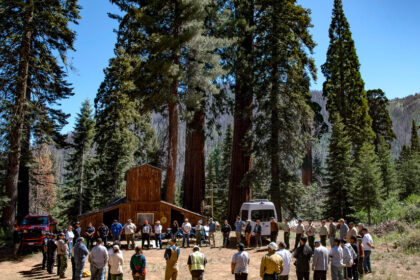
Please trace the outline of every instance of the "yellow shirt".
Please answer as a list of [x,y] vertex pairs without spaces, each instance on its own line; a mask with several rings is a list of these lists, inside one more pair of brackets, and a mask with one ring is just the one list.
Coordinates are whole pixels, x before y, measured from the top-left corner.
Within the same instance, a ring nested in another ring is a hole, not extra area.
[[264,274],[275,274],[273,273],[279,274],[282,272],[283,268],[283,262],[282,258],[278,255],[274,253],[269,253],[263,257],[261,261],[260,271],[260,275],[263,279]]

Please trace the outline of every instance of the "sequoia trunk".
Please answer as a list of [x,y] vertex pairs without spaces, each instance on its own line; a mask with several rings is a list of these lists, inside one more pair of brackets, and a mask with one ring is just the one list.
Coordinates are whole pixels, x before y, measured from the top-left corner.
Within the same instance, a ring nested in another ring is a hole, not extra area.
[[186,132],[185,172],[185,180],[183,200],[183,204],[186,209],[202,214],[204,214],[205,186],[205,157],[204,153],[205,145],[205,137],[204,132],[205,114],[203,108],[194,113],[193,121],[187,123]]

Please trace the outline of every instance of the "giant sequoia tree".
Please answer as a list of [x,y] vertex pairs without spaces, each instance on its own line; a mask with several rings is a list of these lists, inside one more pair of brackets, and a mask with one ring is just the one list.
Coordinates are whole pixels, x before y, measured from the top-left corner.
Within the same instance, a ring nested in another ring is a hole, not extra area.
[[79,8],[76,0],[49,1],[45,0],[21,0],[19,1],[2,1],[0,5],[0,20],[1,40],[0,44],[1,84],[0,90],[7,101],[8,118],[8,168],[6,178],[6,192],[10,200],[3,210],[3,226],[10,227],[15,219],[16,209],[16,203],[18,198],[21,206],[28,210],[29,194],[28,184],[22,185],[26,190],[17,192],[20,161],[22,154],[22,145],[25,144],[25,150],[29,151],[28,146],[30,142],[29,135],[39,136],[44,141],[50,136],[54,136],[53,140],[60,140],[57,132],[65,122],[66,115],[53,107],[59,98],[64,98],[72,94],[70,87],[64,80],[65,75],[56,57],[56,52],[65,62],[65,51],[72,48],[75,34],[69,27],[69,23],[77,23]]
[[323,85],[323,93],[327,100],[327,107],[330,122],[334,124],[336,120],[334,116],[340,116],[349,136],[351,139],[354,151],[357,151],[365,141],[373,141],[374,135],[371,126],[372,120],[369,114],[369,107],[363,81],[359,70],[360,66],[355,46],[350,29],[350,26],[344,13],[341,0],[335,0],[332,15],[332,20],[329,31],[330,44],[328,49],[326,62],[322,66],[322,72],[326,79]]
[[259,157],[271,159],[268,165],[270,172],[270,196],[275,205],[281,220],[282,214],[282,208],[291,210],[295,202],[288,194],[290,190],[287,189],[291,183],[299,184],[298,178],[292,175],[300,168],[311,134],[310,129],[313,117],[313,112],[310,106],[309,76],[315,77],[315,69],[313,61],[309,56],[315,45],[309,32],[311,25],[309,11],[296,4],[297,1],[277,1],[267,0],[258,5],[255,18],[256,50],[256,71],[257,75],[255,92],[257,112],[255,116],[255,148]]

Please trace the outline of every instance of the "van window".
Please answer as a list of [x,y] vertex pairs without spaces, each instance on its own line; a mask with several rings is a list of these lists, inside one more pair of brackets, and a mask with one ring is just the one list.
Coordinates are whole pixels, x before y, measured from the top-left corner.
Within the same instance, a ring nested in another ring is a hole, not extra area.
[[248,216],[248,210],[242,210],[241,215],[242,222],[243,221],[245,221],[249,219]]
[[261,222],[265,222],[270,221],[270,217],[274,217],[274,210],[272,209],[262,209],[260,210],[255,210],[251,211],[251,217],[252,221],[260,220]]

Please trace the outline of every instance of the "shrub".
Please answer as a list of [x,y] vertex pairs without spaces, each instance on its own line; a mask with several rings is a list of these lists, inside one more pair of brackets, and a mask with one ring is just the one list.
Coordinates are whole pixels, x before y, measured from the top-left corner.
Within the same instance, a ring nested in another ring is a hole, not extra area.
[[418,252],[420,249],[420,232],[418,231],[414,231],[409,234],[403,237],[394,243],[395,248],[402,248],[404,251],[409,252],[413,252],[411,253]]

